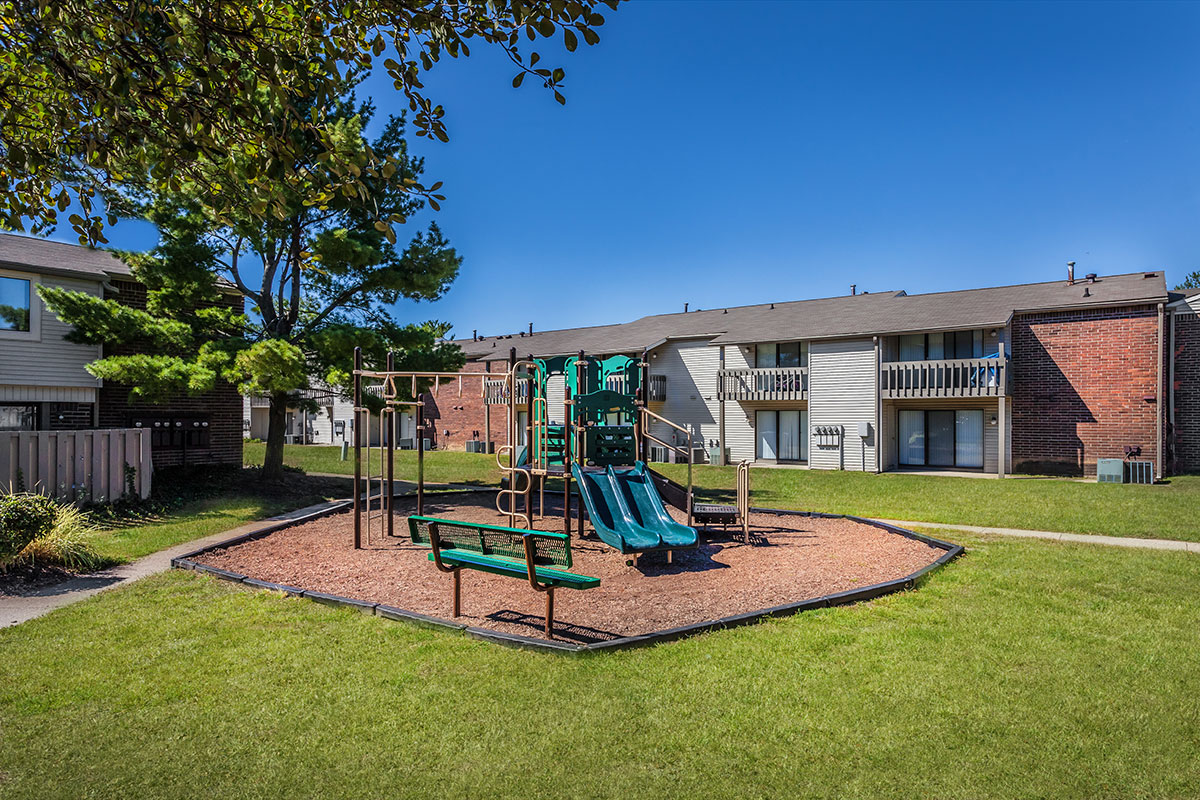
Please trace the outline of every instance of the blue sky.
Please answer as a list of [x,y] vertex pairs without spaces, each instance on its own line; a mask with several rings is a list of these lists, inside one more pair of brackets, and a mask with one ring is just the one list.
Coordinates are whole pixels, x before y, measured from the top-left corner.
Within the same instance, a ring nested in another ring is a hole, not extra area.
[[[1200,265],[1200,4],[898,4],[823,4],[635,0],[606,15],[599,45],[549,60],[567,67],[566,108],[534,84],[511,89],[512,68],[479,45],[470,59],[443,62],[427,80],[428,92],[447,107],[451,143],[418,142],[429,180],[444,180],[447,202],[435,218],[466,260],[460,278],[441,302],[400,305],[402,317],[451,321],[459,338],[536,326],[543,329],[621,321],[660,312],[844,294],[854,282],[862,290],[906,289],[911,293],[1061,278],[1070,259],[1085,273],[1167,269],[1169,282]],[[385,80],[367,84],[383,113],[405,107]],[[109,236],[116,246],[146,246],[146,233],[124,223]]]

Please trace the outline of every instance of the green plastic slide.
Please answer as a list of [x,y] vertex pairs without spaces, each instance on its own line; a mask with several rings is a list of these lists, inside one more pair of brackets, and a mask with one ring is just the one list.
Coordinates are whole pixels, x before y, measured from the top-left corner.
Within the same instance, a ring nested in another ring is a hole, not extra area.
[[572,464],[572,475],[577,483],[592,525],[602,540],[614,548],[626,554],[655,550],[697,547],[699,537],[694,529],[676,522],[667,512],[644,464],[638,461],[633,468],[588,469]]

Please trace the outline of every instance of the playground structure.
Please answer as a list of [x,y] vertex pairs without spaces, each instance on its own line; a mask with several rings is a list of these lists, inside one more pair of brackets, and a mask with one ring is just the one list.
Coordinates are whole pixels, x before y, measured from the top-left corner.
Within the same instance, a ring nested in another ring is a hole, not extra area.
[[[604,359],[584,355],[518,359],[514,348],[502,377],[507,404],[508,441],[495,451],[503,479],[496,501],[498,511],[508,517],[508,528],[534,530],[534,490],[538,492],[538,516],[543,516],[546,480],[554,476],[563,480],[563,532],[570,537],[574,510],[580,535],[584,534],[584,511],[599,539],[625,555],[664,550],[670,560],[672,550],[698,547],[700,538],[693,527],[692,432],[651,411],[645,401],[649,370],[645,359],[619,355]],[[384,371],[363,369],[361,349],[356,348],[354,366],[355,549],[378,527],[380,535],[394,536],[394,453],[400,410],[413,408],[417,433],[417,516],[423,515],[425,494],[422,435],[425,423],[419,394],[427,383],[436,395],[444,382],[457,381],[460,396],[466,379],[495,380],[497,373],[452,373],[397,371],[390,353]],[[666,480],[646,467],[650,442],[682,457],[687,462],[687,487],[677,485],[672,501],[686,516],[686,525],[672,519],[657,488]],[[563,424],[550,424],[547,382],[560,374],[564,380]],[[363,433],[378,413],[378,460],[371,458],[373,447],[364,443]],[[655,425],[684,434],[686,446],[671,443],[654,434]],[[707,506],[700,506],[702,522],[728,520]],[[739,512],[744,525],[748,505],[741,502],[742,471],[739,467]],[[372,409],[364,400],[373,393],[379,400]],[[580,501],[573,505],[572,483]],[[366,493],[361,491],[365,464]]]

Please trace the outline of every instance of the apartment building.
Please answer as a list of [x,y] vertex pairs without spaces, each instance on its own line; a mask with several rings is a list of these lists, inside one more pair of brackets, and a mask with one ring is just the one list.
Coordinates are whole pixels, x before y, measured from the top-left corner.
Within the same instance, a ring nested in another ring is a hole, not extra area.
[[[42,304],[36,290],[40,284],[63,287],[121,301],[134,308],[145,308],[146,291],[123,262],[110,252],[19,235],[0,234],[0,431],[24,431],[150,428],[153,463],[156,468],[182,464],[241,464],[241,398],[233,386],[222,383],[210,392],[173,398],[168,404],[151,404],[132,400],[127,386],[99,381],[85,370],[87,364],[107,354],[139,353],[138,348],[75,344],[64,337],[71,330]],[[231,307],[242,308],[241,296],[231,293],[225,297]]]
[[[1097,458],[1135,456],[1155,463],[1155,475],[1197,468],[1197,398],[1191,388],[1200,384],[1199,298],[1168,292],[1161,270],[929,294],[894,291],[650,316],[624,324],[479,338],[461,344],[470,360],[499,367],[514,347],[519,355],[614,354],[646,355],[650,365],[649,403],[654,411],[689,427],[697,458],[861,471],[924,470],[1094,475]],[[552,423],[563,391],[552,383],[548,397]]]

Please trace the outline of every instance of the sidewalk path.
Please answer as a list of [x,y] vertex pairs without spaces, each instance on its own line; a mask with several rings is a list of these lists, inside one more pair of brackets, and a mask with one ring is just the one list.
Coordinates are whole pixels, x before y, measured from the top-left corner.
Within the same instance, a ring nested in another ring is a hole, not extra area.
[[1131,548],[1180,551],[1200,554],[1200,543],[1174,540],[1108,536],[967,525],[940,523],[881,519],[877,521],[906,528],[922,527],[974,533],[1027,538],[1033,538]]
[[132,562],[42,588],[28,595],[0,597],[0,628],[12,626],[46,614],[58,608],[77,602],[107,589],[126,584],[148,576],[167,571],[173,558],[236,536],[264,529],[280,522],[299,519],[350,504],[347,499],[322,503],[254,522],[162,550]]

